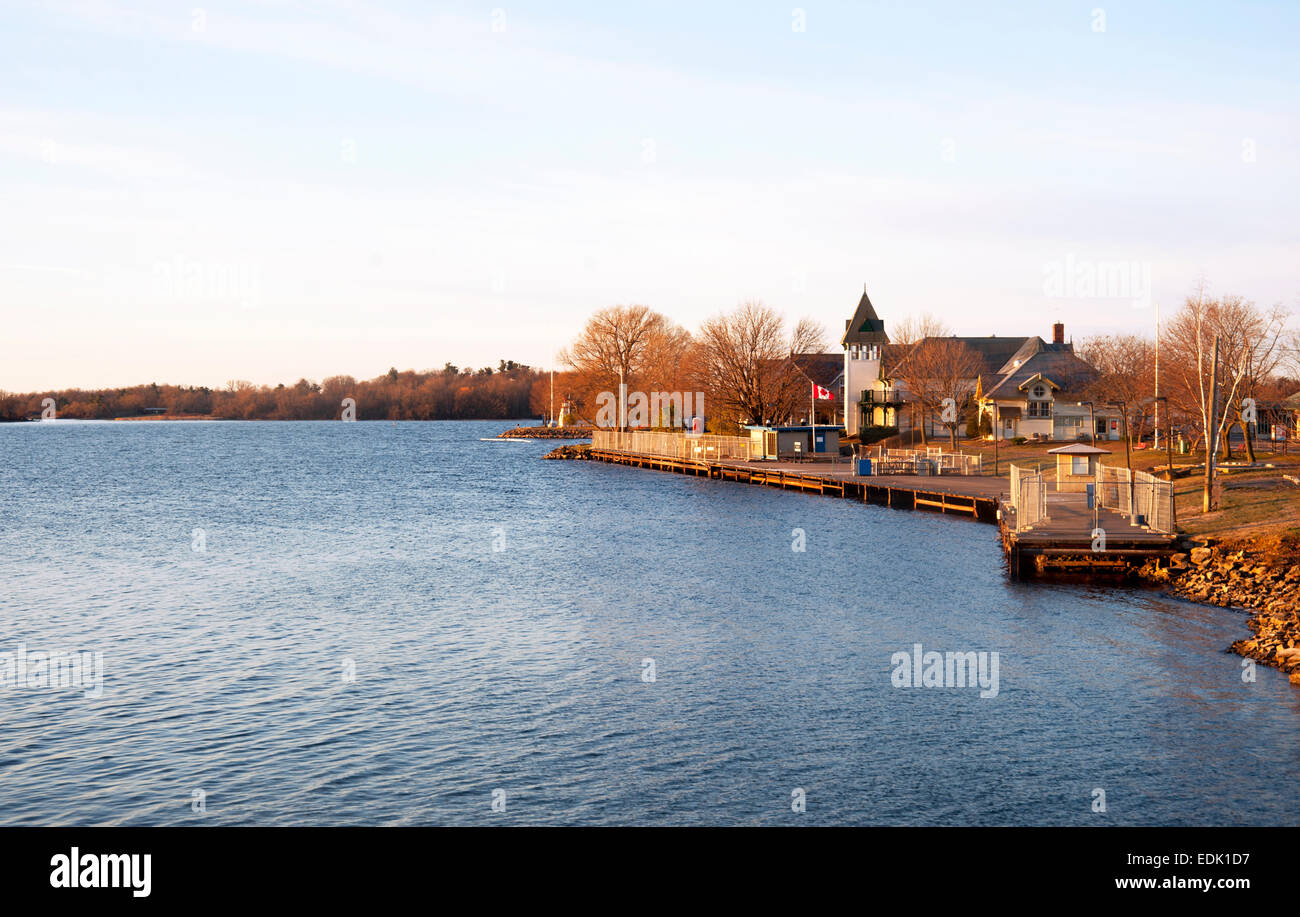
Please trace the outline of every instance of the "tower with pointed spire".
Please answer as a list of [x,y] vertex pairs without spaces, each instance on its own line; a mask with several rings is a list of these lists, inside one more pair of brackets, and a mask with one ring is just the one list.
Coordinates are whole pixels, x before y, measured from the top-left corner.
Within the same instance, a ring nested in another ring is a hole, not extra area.
[[[856,435],[863,425],[876,422],[874,404],[864,404],[864,392],[873,392],[879,388],[882,349],[889,341],[883,322],[878,316],[869,298],[865,284],[863,293],[852,318],[846,321],[846,329],[842,342],[844,353],[844,399],[846,434]],[[889,423],[888,406],[880,422]]]

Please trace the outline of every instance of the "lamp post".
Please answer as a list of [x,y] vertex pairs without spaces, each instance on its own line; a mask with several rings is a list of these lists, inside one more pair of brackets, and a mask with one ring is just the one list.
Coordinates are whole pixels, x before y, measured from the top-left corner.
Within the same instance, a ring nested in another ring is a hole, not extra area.
[[1154,400],[1158,402],[1165,401],[1165,417],[1167,425],[1166,435],[1167,447],[1167,465],[1166,480],[1171,483],[1170,493],[1171,529],[1176,528],[1176,501],[1175,488],[1173,484],[1174,478],[1172,469],[1173,461],[1172,418],[1167,396],[1157,396]]
[[1108,406],[1116,406],[1120,408],[1122,413],[1123,427],[1123,434],[1125,438],[1126,450],[1126,464],[1130,472],[1132,471],[1131,454],[1131,449],[1127,416],[1126,402],[1123,400],[1112,402],[1108,402]]
[[627,416],[627,406],[626,387],[623,367],[620,364],[619,373],[618,416],[618,428],[620,433],[625,432],[625,428]]
[[1089,443],[1095,445],[1096,428],[1095,427],[1095,410],[1093,401],[1078,401],[1076,406],[1082,406],[1087,405],[1090,410],[1090,422]]
[[1123,435],[1125,439],[1126,453],[1126,466],[1129,473],[1128,478],[1128,505],[1131,524],[1136,525],[1138,516],[1135,505],[1135,493],[1132,470],[1131,457],[1131,449],[1129,437],[1126,404],[1124,400],[1105,403],[1109,406],[1118,406],[1121,410],[1123,425]]
[[993,428],[994,446],[995,468],[994,474],[995,478],[999,476],[998,455],[999,457],[998,447],[1000,432],[1000,421],[998,408],[998,404],[995,400],[993,403],[994,411],[994,421]]

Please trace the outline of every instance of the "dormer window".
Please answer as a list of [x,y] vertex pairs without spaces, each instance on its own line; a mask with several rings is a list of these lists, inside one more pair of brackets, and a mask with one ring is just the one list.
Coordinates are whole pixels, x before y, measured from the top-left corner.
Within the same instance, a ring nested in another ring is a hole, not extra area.
[[1034,387],[1032,391],[1032,396],[1036,399],[1043,399],[1046,395],[1046,388],[1040,384]]

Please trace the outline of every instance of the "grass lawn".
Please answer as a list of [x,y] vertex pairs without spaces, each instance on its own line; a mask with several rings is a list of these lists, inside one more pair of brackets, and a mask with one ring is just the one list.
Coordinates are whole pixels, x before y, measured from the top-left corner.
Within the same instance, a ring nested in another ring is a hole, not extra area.
[[[1300,487],[1284,479],[1284,474],[1300,479],[1300,447],[1291,442],[1286,453],[1267,451],[1272,444],[1258,443],[1256,451],[1257,465],[1253,468],[1220,472],[1221,496],[1219,508],[1208,514],[1201,513],[1202,501],[1204,452],[1173,456],[1175,468],[1187,475],[1176,480],[1176,508],[1179,531],[1214,536],[1227,540],[1245,539],[1282,546],[1300,544]],[[1001,442],[998,447],[998,473],[1006,477],[1009,464],[1054,469],[1055,459],[1047,450],[1068,444],[1060,442],[1026,443],[1019,446]],[[987,474],[993,474],[993,443],[979,439],[958,439],[958,451],[982,455]],[[1132,450],[1132,468],[1148,471],[1166,464],[1167,452],[1148,449]],[[1101,457],[1103,465],[1125,465],[1124,441],[1098,442],[1099,448],[1111,450],[1111,455]],[[947,437],[932,440],[930,445],[951,449]],[[1234,447],[1233,461],[1244,461],[1244,452]]]

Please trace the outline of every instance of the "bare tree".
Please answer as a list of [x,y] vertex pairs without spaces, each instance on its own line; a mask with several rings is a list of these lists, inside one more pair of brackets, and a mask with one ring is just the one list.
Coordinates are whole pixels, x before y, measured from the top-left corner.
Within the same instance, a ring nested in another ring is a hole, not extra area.
[[929,313],[922,313],[918,316],[910,315],[893,324],[889,336],[892,343],[906,347],[916,344],[930,337],[948,337],[951,332],[941,320]]
[[[1249,462],[1255,462],[1254,442],[1250,426],[1257,405],[1274,375],[1285,360],[1293,335],[1285,329],[1289,313],[1279,304],[1264,312],[1253,310],[1242,323],[1241,356],[1244,369],[1242,384],[1243,402],[1238,405],[1237,416]],[[1251,406],[1250,416],[1242,408],[1248,398]]]
[[810,394],[807,380],[798,363],[798,354],[821,352],[825,350],[825,330],[810,319],[802,319],[789,334],[779,312],[757,301],[746,301],[730,312],[720,314],[706,321],[701,327],[695,368],[700,385],[711,393],[712,402],[731,423],[769,423],[792,413]]
[[950,337],[929,337],[913,345],[906,357],[895,369],[894,376],[904,384],[922,411],[922,438],[924,442],[924,419],[927,414],[937,414],[942,424],[949,429],[952,450],[957,448],[957,427],[970,407],[976,382],[982,363],[977,354],[963,342]]
[[1086,387],[1086,392],[1094,401],[1123,404],[1126,415],[1125,419],[1129,440],[1140,439],[1153,407],[1152,397],[1154,385],[1154,344],[1152,340],[1139,335],[1104,335],[1087,338],[1079,344],[1078,353],[1081,358],[1097,370],[1098,374]]
[[590,318],[573,344],[559,354],[559,360],[574,369],[573,393],[584,407],[590,407],[598,391],[614,392],[620,382],[632,386],[640,385],[648,388],[664,382],[684,359],[691,342],[689,333],[659,313],[643,305],[620,305],[599,310]]
[[[1209,481],[1220,446],[1231,423],[1243,421],[1242,404],[1250,375],[1269,365],[1278,349],[1278,342],[1285,329],[1286,312],[1278,307],[1263,313],[1251,302],[1234,295],[1212,298],[1202,282],[1168,326],[1166,345],[1181,407],[1200,420],[1199,436],[1204,443],[1207,466],[1207,483],[1202,508],[1207,512],[1213,508],[1213,496]],[[1217,340],[1218,366],[1213,357]]]

